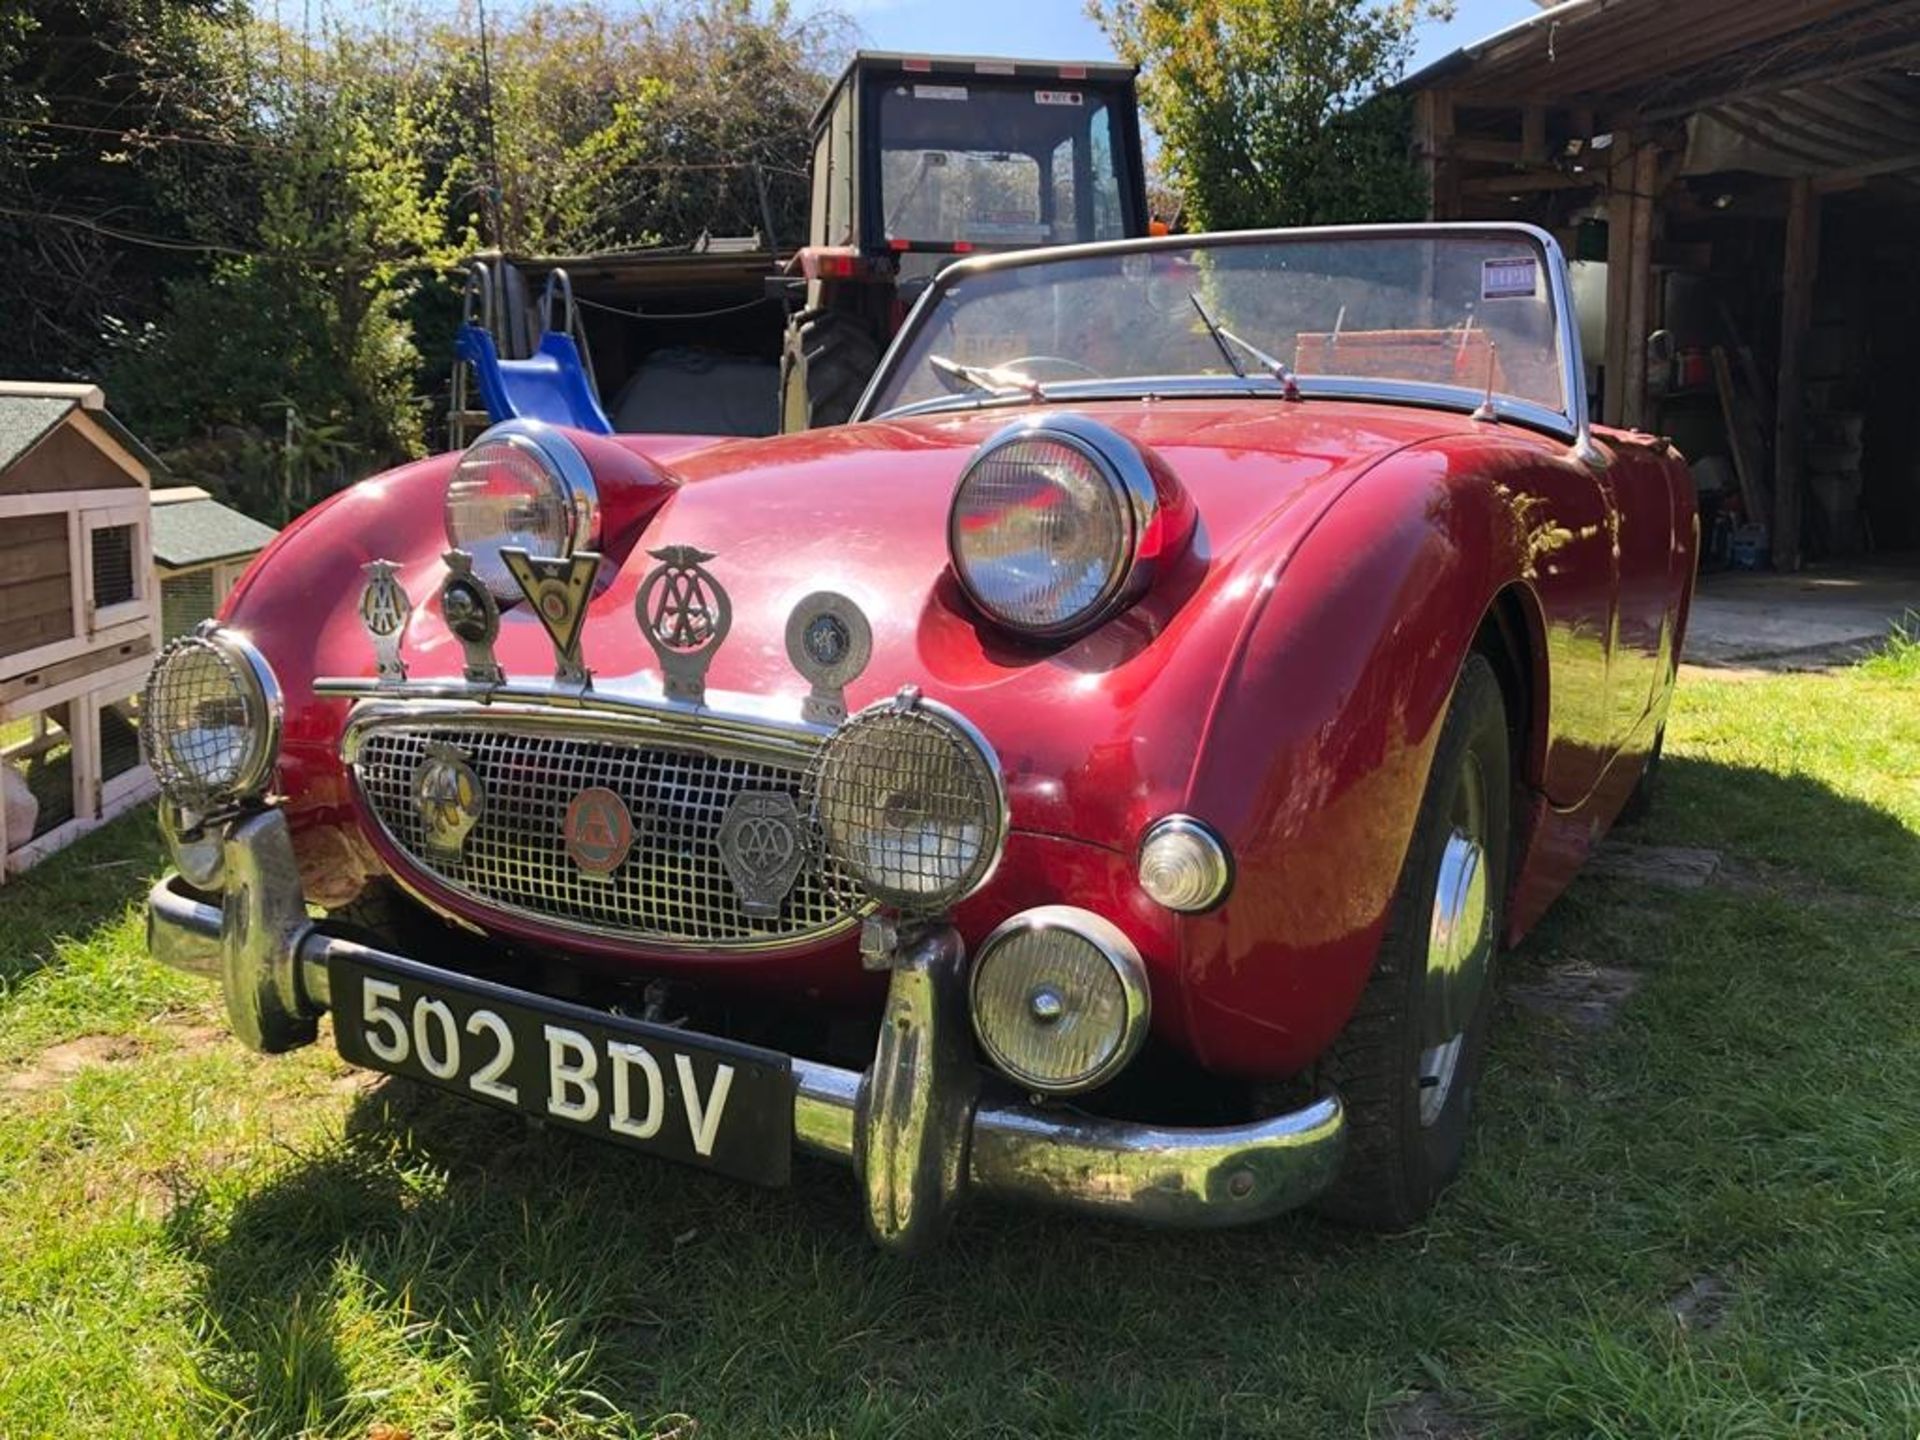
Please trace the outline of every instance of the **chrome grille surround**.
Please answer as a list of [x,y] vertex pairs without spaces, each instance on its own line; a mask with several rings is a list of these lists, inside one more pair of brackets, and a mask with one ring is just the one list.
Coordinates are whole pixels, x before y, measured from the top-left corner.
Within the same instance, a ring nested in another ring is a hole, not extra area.
[[[557,931],[703,951],[758,951],[820,941],[854,927],[862,913],[857,890],[811,833],[804,835],[806,859],[775,917],[747,916],[721,857],[717,839],[729,802],[740,792],[784,792],[806,817],[805,774],[824,732],[672,708],[595,710],[454,702],[368,700],[355,709],[341,747],[366,816],[420,874],[486,911]],[[486,805],[456,857],[433,851],[413,795],[414,776],[430,744],[451,745],[463,755],[486,791]],[[585,787],[598,785],[618,793],[634,819],[633,852],[610,878],[588,877],[568,857],[560,828],[569,802]]]

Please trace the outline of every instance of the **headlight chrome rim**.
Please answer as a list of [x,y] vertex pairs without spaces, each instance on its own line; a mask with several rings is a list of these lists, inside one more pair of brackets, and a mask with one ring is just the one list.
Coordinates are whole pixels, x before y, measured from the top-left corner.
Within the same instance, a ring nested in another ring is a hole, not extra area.
[[[869,706],[843,721],[821,746],[807,777],[808,805],[817,839],[836,868],[857,886],[866,900],[906,915],[933,915],[948,911],[990,883],[1003,857],[1010,823],[1004,779],[997,753],[975,725],[955,709],[924,697],[911,685],[892,697]],[[837,770],[848,763],[849,746],[873,727],[914,722],[934,728],[961,752],[971,777],[977,781],[984,812],[978,817],[980,832],[978,853],[950,884],[936,891],[914,890],[877,878],[848,836],[836,834],[834,787],[843,781]]]
[[[1006,426],[983,442],[969,459],[956,485],[949,507],[947,531],[949,557],[956,580],[971,604],[996,624],[1022,637],[1043,641],[1073,639],[1088,632],[1139,598],[1151,579],[1153,561],[1142,554],[1143,541],[1158,518],[1161,506],[1159,490],[1137,445],[1107,426],[1084,416],[1069,413],[1030,418]],[[967,485],[983,464],[1013,445],[1035,441],[1052,442],[1083,456],[1110,488],[1126,528],[1120,561],[1096,597],[1071,615],[1044,626],[1023,622],[994,607],[980,592],[962,560],[958,522]]]
[[[1151,1022],[1151,988],[1143,958],[1123,930],[1106,918],[1075,906],[1047,905],[1024,911],[999,924],[980,946],[971,967],[968,985],[970,1017],[977,1042],[997,1070],[1027,1090],[1049,1095],[1077,1095],[1096,1089],[1112,1080],[1136,1058],[1145,1041]],[[1121,987],[1124,1004],[1123,1022],[1114,1046],[1095,1067],[1068,1080],[1038,1075],[1010,1058],[982,1023],[981,984],[996,950],[1016,937],[1047,930],[1066,932],[1087,943],[1107,961]]]
[[[1176,913],[1201,914],[1218,906],[1232,890],[1235,872],[1232,854],[1224,840],[1212,826],[1192,815],[1177,812],[1157,820],[1146,829],[1136,852],[1136,877],[1144,893],[1157,904]],[[1156,841],[1173,840],[1196,847],[1204,854],[1213,874],[1213,883],[1204,893],[1190,900],[1175,904],[1163,898],[1148,884],[1146,870],[1149,853]]]
[[509,605],[523,599],[518,585],[505,571],[499,555],[510,539],[506,531],[487,539],[456,535],[452,511],[453,487],[468,460],[487,445],[504,445],[531,457],[556,483],[568,520],[569,533],[560,558],[593,547],[599,542],[603,516],[600,492],[585,456],[566,431],[537,419],[513,418],[489,427],[466,448],[448,479],[448,489],[443,501],[443,525],[449,546],[471,554],[475,573],[500,603]]
[[[277,678],[257,647],[243,633],[210,625],[171,641],[156,658],[142,693],[141,754],[163,794],[189,816],[204,817],[222,806],[265,792],[279,757],[284,717],[284,700]],[[250,745],[229,777],[215,780],[193,772],[167,742],[165,682],[165,671],[188,651],[213,655],[234,680]]]

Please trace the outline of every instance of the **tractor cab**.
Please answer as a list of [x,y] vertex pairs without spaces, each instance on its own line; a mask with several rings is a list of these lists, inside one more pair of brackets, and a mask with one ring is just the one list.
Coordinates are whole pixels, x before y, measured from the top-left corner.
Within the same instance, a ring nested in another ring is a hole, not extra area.
[[1148,228],[1135,79],[1132,66],[923,56],[860,51],[839,78],[814,119],[809,244],[790,261],[787,292],[798,305],[782,354],[782,428],[799,429],[844,421],[916,293],[942,265],[963,254],[1143,236]]
[[811,246],[852,249],[872,261],[911,255],[947,256],[981,250],[1118,239],[1146,233],[1134,70],[1127,66],[920,57],[862,52],[854,58],[817,114],[813,128]]

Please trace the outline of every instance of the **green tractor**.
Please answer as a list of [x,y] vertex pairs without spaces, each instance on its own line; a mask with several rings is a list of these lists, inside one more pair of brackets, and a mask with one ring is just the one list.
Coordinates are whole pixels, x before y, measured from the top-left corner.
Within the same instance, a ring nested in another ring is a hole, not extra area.
[[808,243],[784,252],[764,237],[704,240],[691,247],[579,257],[480,256],[472,266],[451,421],[456,444],[485,424],[519,414],[600,430],[752,435],[844,423],[908,309],[938,269],[966,255],[1139,236],[1149,231],[1134,70],[1130,66],[858,52],[813,119]]

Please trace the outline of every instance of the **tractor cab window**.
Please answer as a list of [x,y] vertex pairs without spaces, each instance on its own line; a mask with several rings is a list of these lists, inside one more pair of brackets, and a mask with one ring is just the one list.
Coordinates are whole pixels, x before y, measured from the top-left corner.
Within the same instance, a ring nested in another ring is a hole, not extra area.
[[1122,237],[1124,226],[1113,114],[1103,97],[1083,85],[1061,82],[919,80],[909,75],[877,86],[882,242],[1012,248]]
[[1050,158],[1050,181],[1052,188],[1049,243],[1059,244],[1124,238],[1126,233],[1118,176],[1113,158],[1112,119],[1104,102],[1094,102],[1084,134],[1062,138]]

